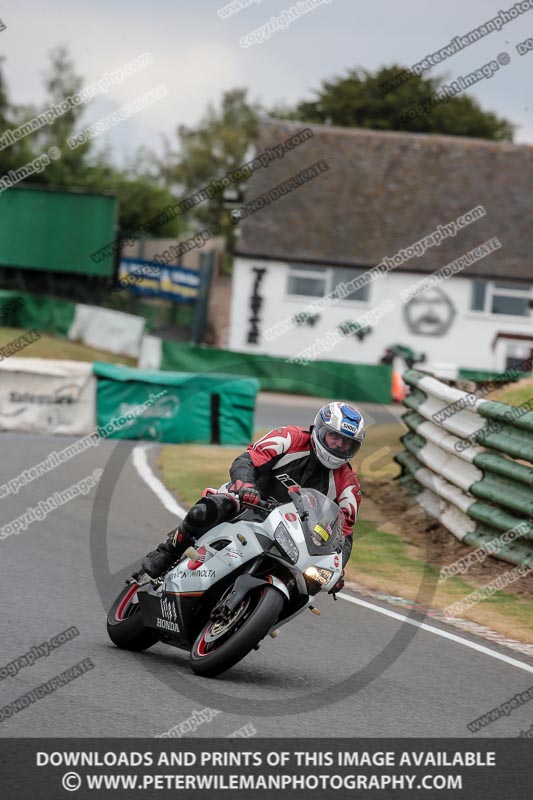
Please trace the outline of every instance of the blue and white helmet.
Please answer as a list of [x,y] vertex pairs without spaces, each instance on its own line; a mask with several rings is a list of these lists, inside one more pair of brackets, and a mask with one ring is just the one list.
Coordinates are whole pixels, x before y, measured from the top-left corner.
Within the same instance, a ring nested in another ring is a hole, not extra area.
[[312,433],[312,442],[317,458],[322,464],[330,469],[336,469],[347,463],[359,451],[365,436],[365,424],[361,412],[353,405],[342,402],[333,402],[321,407],[316,416]]

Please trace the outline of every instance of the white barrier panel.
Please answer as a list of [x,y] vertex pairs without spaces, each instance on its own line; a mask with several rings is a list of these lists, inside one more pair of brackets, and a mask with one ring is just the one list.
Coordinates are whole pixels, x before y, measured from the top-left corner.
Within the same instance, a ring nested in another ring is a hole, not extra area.
[[114,353],[135,357],[139,356],[145,322],[144,318],[111,309],[99,308],[78,303],[75,310],[74,318],[67,337],[72,340],[80,340],[88,346]]
[[439,380],[455,380],[459,378],[459,369],[457,363],[439,362],[422,362],[413,364],[413,369],[423,372],[427,372]]
[[10,358],[0,362],[0,430],[37,433],[78,435],[91,433],[96,426],[96,380],[92,370],[92,364],[65,360]]
[[145,335],[142,339],[138,365],[139,369],[160,369],[162,358],[162,342],[161,338],[149,335]]

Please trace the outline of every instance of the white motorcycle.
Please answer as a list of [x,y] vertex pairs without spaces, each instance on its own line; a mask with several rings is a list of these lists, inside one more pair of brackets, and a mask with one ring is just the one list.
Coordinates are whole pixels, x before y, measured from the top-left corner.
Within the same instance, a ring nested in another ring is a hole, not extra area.
[[159,641],[190,651],[191,669],[201,676],[215,676],[232,667],[254,649],[267,634],[276,637],[279,628],[307,608],[319,614],[310,602],[321,591],[331,591],[342,574],[341,556],[343,515],[338,505],[314,489],[290,487],[291,502],[280,505],[266,501],[254,506],[248,506],[229,522],[221,523],[204,534],[162,578],[152,579],[145,574],[134,574],[113,604],[108,614],[107,629],[111,640],[119,647],[138,651],[146,649]]

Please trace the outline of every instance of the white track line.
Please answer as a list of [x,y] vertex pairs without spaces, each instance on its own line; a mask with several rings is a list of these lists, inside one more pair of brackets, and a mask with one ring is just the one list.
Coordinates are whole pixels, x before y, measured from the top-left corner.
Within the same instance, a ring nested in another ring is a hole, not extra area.
[[[382,607],[361,599],[353,597],[344,593],[340,593],[336,596],[342,599],[382,614],[391,618],[405,622],[433,634],[452,641],[533,674],[533,667],[527,664],[472,641],[463,638],[449,632],[409,618],[397,612]],[[179,505],[173,496],[158,478],[154,474],[148,463],[147,456],[148,446],[136,446],[133,451],[133,464],[139,475],[156,495],[167,510],[171,513],[181,518],[185,516],[186,510]]]
[[436,627],[409,618],[397,612],[382,607],[361,599],[353,597],[344,593],[338,593],[338,597],[349,602],[359,605],[387,616],[407,623],[426,631],[458,643],[476,651],[487,655],[530,673],[533,673],[533,666],[530,665],[494,650]]
[[133,450],[133,465],[142,479],[156,495],[166,509],[171,513],[182,519],[187,512],[177,502],[173,496],[160,480],[155,475],[148,464],[147,455],[148,446],[136,446]]

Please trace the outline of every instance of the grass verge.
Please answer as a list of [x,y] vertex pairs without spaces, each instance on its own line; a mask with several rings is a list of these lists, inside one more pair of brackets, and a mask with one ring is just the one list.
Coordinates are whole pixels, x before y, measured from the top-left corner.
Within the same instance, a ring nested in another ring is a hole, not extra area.
[[[476,590],[479,585],[470,581],[467,576],[450,578],[443,582],[438,581],[440,568],[428,563],[423,558],[423,553],[416,555],[410,553],[411,548],[399,535],[381,530],[375,523],[363,519],[358,521],[356,528],[357,536],[347,572],[349,577],[370,589],[396,595],[415,601],[422,607],[443,610]],[[503,591],[497,591],[490,597],[475,605],[461,616],[524,642],[533,643],[533,604],[518,595]],[[512,565],[502,565],[504,569],[510,569]]]
[[505,403],[509,405],[519,406],[528,401],[533,399],[533,378],[525,378],[513,384],[507,385],[503,388],[496,390],[486,397],[487,399]]
[[[89,347],[83,344],[52,336],[43,333],[40,339],[15,354],[15,357],[32,358],[62,359],[86,362],[100,361],[104,362],[122,364],[130,366],[136,366],[137,362],[135,358],[114,354]],[[14,328],[0,327],[0,347],[5,346],[23,334],[24,330]]]

